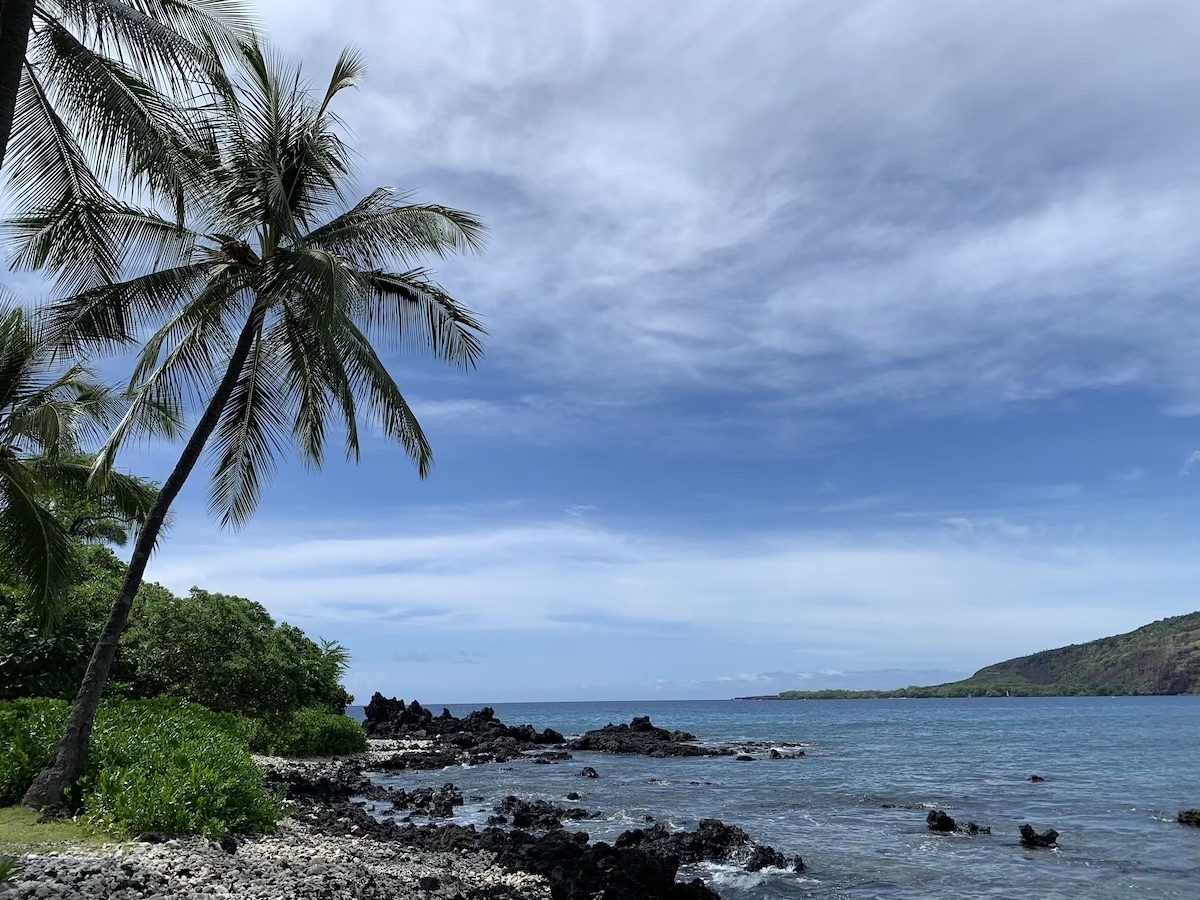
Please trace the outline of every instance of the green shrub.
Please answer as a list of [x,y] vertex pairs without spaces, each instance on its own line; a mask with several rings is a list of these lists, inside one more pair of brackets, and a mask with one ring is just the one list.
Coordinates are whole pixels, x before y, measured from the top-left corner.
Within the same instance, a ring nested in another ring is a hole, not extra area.
[[[158,584],[142,583],[110,675],[105,698],[181,697],[219,711],[254,717],[287,714],[315,705],[339,712],[353,699],[340,683],[350,657],[337,642],[314,642],[297,627],[275,622],[264,607],[248,599],[196,589],[179,598]],[[78,546],[79,576],[64,597],[63,624],[50,633],[40,632],[38,616],[21,592],[0,584],[0,700],[37,696],[73,699],[125,574],[126,565],[104,546]]]
[[7,885],[19,874],[23,871],[23,867],[17,859],[0,856],[0,887]]
[[[117,832],[161,831],[175,835],[198,834],[214,837],[230,832],[249,833],[269,831],[285,813],[281,797],[265,795],[261,786],[262,772],[250,756],[236,717],[214,713],[195,704],[162,698],[151,701],[111,701],[103,704],[96,718],[88,769],[79,786],[86,821]],[[14,803],[37,771],[49,760],[64,725],[68,707],[64,701],[24,700],[0,704],[0,765]],[[10,776],[7,754],[22,768]],[[9,754],[8,743],[20,748]]]
[[334,713],[319,706],[297,711],[289,716],[272,719],[246,720],[242,733],[252,750],[264,754],[293,757],[338,756],[364,751],[367,747],[366,733],[360,723],[344,714]]
[[56,700],[23,699],[9,702],[0,702],[0,807],[13,805],[19,803],[28,785],[51,758],[65,727],[70,708],[68,702]]
[[253,761],[231,717],[214,714],[198,705],[164,698],[147,702],[124,701],[107,704],[97,722],[92,755],[95,774],[85,782],[83,796],[89,822],[127,832],[162,831],[171,834],[202,834],[213,837],[231,832],[250,833],[269,831],[285,812],[281,800],[262,793],[262,771]]

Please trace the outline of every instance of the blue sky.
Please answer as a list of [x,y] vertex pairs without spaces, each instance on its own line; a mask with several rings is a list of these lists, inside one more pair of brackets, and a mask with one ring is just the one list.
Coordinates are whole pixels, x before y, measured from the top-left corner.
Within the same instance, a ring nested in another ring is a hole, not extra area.
[[[342,110],[356,137],[364,191],[382,183],[483,215],[492,229],[487,254],[440,266],[440,281],[491,329],[486,362],[469,375],[398,357],[391,362],[436,447],[435,474],[421,483],[398,451],[375,443],[358,469],[333,461],[319,477],[284,462],[252,525],[226,534],[204,515],[203,484],[190,485],[148,577],[181,591],[193,584],[256,598],[281,618],[352,648],[351,690],[365,700],[373,690],[431,702],[731,696],[806,687],[890,687],[947,680],[1003,658],[1113,633],[1200,607],[1199,468],[1188,462],[1200,444],[1200,116],[1200,66],[1194,52],[1200,5],[1149,0],[977,3],[857,2],[343,2],[258,0],[271,34],[319,80],[345,42],[362,47],[372,71]],[[160,451],[125,457],[130,468],[161,474],[169,457]]]

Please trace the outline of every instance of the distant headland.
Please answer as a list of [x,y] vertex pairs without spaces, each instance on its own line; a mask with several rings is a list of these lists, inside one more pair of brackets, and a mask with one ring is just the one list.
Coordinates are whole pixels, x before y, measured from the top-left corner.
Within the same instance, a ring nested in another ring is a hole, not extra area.
[[930,686],[914,686],[893,690],[851,690],[785,691],[776,695],[745,697],[737,699],[856,699],[1143,695],[1200,694],[1200,611],[1158,621],[1128,633],[1028,655],[987,666],[965,680]]

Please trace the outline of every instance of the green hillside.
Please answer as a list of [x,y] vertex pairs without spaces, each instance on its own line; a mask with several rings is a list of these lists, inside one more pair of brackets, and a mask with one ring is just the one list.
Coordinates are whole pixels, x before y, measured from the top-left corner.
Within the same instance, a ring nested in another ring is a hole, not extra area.
[[933,686],[914,686],[892,691],[786,691],[777,696],[786,699],[820,699],[924,697],[1200,694],[1200,611],[1155,622],[1128,633],[1024,656],[985,667],[966,680]]

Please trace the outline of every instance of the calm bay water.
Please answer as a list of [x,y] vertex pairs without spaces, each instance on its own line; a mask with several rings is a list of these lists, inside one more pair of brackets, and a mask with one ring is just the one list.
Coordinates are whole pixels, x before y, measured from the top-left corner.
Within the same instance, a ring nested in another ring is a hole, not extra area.
[[[1111,900],[1118,898],[1200,898],[1200,831],[1173,822],[1179,808],[1200,806],[1200,697],[860,701],[713,701],[496,704],[497,715],[507,723],[552,727],[569,734],[649,714],[656,725],[693,731],[703,741],[769,740],[804,746],[807,757],[793,760],[655,759],[576,753],[573,761],[544,766],[526,762],[380,777],[381,782],[406,788],[452,781],[465,792],[486,798],[463,807],[456,821],[482,823],[500,797],[510,793],[561,802],[568,791],[580,791],[585,809],[602,811],[604,818],[575,825],[600,840],[644,824],[646,815],[682,828],[710,816],[742,827],[758,840],[804,857],[810,868],[805,874],[749,874],[715,866],[696,870],[726,898],[870,898],[972,900],[1018,897]],[[933,836],[924,829],[925,810],[937,806],[956,818],[993,826],[992,836]],[[1025,851],[1018,845],[1017,829],[1022,822],[1060,831],[1059,851]],[[577,773],[584,764],[597,768],[600,780],[582,780]],[[478,707],[449,705],[457,716]],[[1046,776],[1046,783],[1029,783],[1031,772]]]

